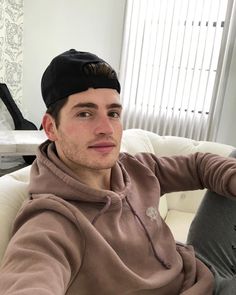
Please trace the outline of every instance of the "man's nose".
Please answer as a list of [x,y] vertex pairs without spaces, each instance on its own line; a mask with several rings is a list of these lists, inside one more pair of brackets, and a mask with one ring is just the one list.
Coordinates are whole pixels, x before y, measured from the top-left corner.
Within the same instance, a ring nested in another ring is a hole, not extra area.
[[95,128],[95,133],[98,134],[104,134],[109,135],[113,134],[114,130],[109,117],[107,116],[103,116],[99,118]]

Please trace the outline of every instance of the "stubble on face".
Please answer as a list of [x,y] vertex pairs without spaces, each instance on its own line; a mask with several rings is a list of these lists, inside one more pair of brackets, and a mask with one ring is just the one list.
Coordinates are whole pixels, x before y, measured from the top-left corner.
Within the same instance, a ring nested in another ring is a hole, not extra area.
[[[89,141],[86,146],[80,146],[75,142],[71,141],[67,134],[66,134],[61,130],[59,130],[60,140],[56,143],[57,148],[60,152],[60,157],[63,158],[64,162],[70,167],[74,170],[83,169],[96,170],[111,169],[115,164],[119,156],[120,148],[120,141],[116,140],[112,137],[104,136],[99,136]],[[90,146],[97,142],[104,141],[102,140],[110,141],[114,142],[115,146],[112,152],[108,154],[98,154],[92,151],[89,147]],[[78,133],[78,138],[80,137]]]

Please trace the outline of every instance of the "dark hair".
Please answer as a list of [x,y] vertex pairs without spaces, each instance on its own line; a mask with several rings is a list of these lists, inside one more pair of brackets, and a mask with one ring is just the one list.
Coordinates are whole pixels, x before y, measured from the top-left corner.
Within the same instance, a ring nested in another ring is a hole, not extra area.
[[[84,73],[89,76],[100,77],[102,77],[110,79],[118,79],[117,76],[116,72],[112,69],[110,65],[105,62],[100,62],[98,63],[94,63],[86,64],[83,68]],[[60,112],[63,107],[66,103],[68,99],[68,97],[64,98],[57,101],[49,106],[46,112],[47,113],[51,115],[55,121],[56,127],[58,127],[60,123]]]
[[84,73],[88,75],[89,76],[101,77],[111,79],[118,79],[116,72],[113,69],[108,63],[104,62],[100,62],[98,63],[94,63],[86,64],[83,68]]
[[65,98],[60,100],[50,105],[46,111],[46,113],[50,114],[53,118],[55,121],[56,127],[58,127],[60,122],[60,112],[61,110],[68,100],[68,97]]

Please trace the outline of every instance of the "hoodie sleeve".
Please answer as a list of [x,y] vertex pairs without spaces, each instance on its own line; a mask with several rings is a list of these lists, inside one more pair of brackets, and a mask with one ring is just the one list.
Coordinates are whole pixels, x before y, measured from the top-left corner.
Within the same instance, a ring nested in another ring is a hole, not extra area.
[[162,195],[169,192],[200,189],[207,188],[219,194],[230,196],[236,196],[236,159],[224,157],[208,153],[196,153],[185,156],[161,157],[159,158],[151,154],[143,154],[145,153],[137,155],[137,159],[154,172],[160,182],[161,192]]
[[[6,295],[10,294],[19,295],[29,295],[34,294],[41,295],[61,295],[65,294],[68,287],[78,271],[81,264],[82,240],[76,227],[71,220],[52,210],[40,211],[35,212],[32,214],[27,213],[27,207],[16,221],[15,232],[8,246],[0,270],[0,295]],[[23,219],[24,223],[20,225]]]

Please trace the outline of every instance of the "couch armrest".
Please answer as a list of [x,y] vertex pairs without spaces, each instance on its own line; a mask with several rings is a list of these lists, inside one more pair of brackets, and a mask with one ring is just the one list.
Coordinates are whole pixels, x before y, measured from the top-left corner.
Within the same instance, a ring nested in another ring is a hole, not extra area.
[[0,177],[0,188],[1,186],[0,195],[0,238],[1,236],[0,243],[0,261],[1,261],[7,245],[11,235],[12,225],[17,213],[22,205],[24,201],[28,196],[27,189],[29,177],[29,172],[30,166],[25,168],[21,169],[12,173]]

